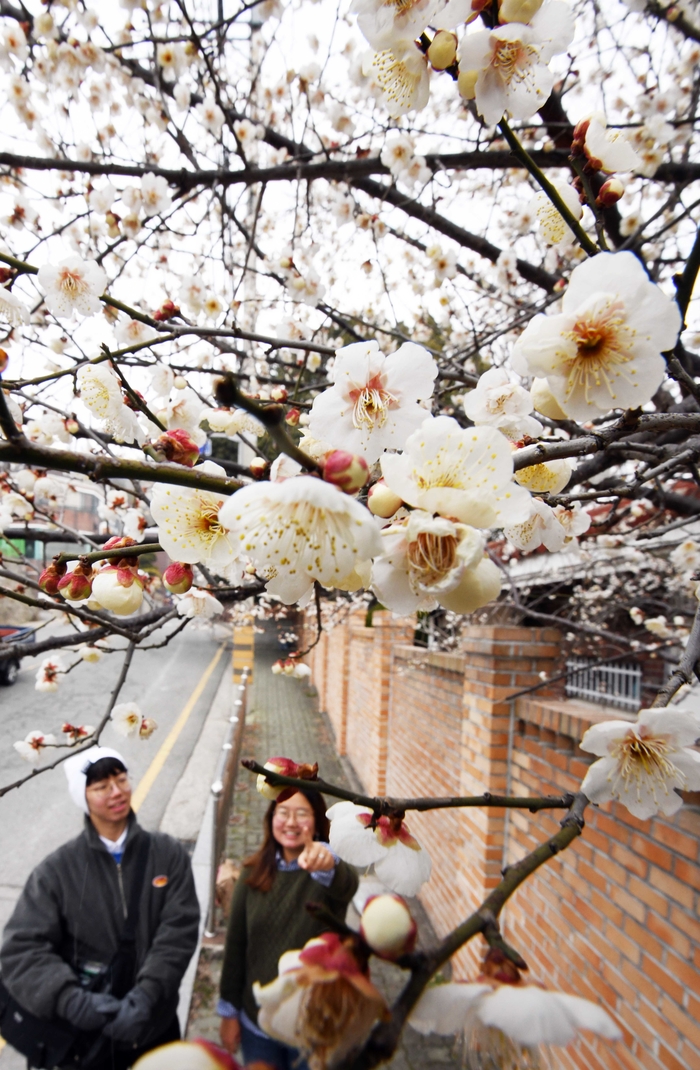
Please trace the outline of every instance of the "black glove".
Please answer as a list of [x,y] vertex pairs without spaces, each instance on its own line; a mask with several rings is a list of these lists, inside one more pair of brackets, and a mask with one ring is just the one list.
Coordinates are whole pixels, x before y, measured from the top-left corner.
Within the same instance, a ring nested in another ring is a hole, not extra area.
[[78,1029],[88,1032],[102,1029],[112,1017],[118,1013],[121,1007],[121,1001],[106,993],[94,993],[84,989],[78,985],[73,985],[62,991],[57,1002],[57,1013]]
[[122,1043],[138,1044],[146,1034],[148,1026],[150,1025],[153,1006],[153,1001],[141,987],[137,986],[130,990],[120,1003],[118,1013],[107,1025],[104,1029],[104,1035]]

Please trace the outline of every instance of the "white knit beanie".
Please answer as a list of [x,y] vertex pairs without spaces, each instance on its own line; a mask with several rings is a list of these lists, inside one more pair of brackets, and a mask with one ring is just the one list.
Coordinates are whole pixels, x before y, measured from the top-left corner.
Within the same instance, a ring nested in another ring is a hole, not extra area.
[[86,813],[88,813],[88,807],[85,794],[86,786],[86,775],[90,766],[104,758],[111,758],[116,759],[125,765],[122,755],[114,749],[106,747],[94,746],[70,757],[64,764],[64,770],[67,778],[69,792],[76,805]]

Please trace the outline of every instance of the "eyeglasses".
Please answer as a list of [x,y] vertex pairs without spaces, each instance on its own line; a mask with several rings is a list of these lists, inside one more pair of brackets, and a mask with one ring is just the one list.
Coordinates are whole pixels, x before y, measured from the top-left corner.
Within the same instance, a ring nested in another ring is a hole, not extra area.
[[117,777],[111,777],[103,781],[98,781],[86,787],[86,791],[99,796],[105,796],[111,791],[113,786],[117,787],[119,791],[126,791],[130,785],[129,778],[125,773]]
[[278,820],[284,822],[291,818],[300,824],[308,824],[313,823],[314,819],[313,813],[307,810],[300,809],[293,811],[282,807],[276,809],[273,816],[273,820]]

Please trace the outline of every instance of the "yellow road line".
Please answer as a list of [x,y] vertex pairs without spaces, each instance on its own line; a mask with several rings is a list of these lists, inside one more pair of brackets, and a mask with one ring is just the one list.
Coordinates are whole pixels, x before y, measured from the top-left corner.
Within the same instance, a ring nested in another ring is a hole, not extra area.
[[219,648],[202,675],[184,707],[146,772],[133,793],[131,803],[132,809],[136,812],[140,808],[164,765],[189,717],[202,694],[227,644],[223,643]]

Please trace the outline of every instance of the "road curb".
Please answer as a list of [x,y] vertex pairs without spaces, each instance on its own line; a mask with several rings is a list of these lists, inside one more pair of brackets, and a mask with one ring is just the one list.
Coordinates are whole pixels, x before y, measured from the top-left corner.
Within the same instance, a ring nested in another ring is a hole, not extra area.
[[[181,983],[177,1015],[183,1037],[186,1031],[208,907],[213,827],[213,811],[214,801],[211,788],[233,707],[233,680],[231,670],[227,667],[212,702],[197,743],[163,817],[159,830],[190,842],[196,838],[192,859],[194,880],[201,913],[197,946]],[[196,819],[198,826],[196,837],[190,831]]]

